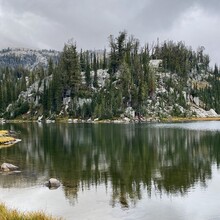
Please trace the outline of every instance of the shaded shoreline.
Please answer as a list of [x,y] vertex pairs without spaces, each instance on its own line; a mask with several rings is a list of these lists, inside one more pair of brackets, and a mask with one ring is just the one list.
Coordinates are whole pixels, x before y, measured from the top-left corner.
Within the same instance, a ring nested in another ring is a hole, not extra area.
[[[156,123],[154,122],[163,123],[183,122],[206,121],[220,121],[220,117],[189,117],[191,118],[183,117],[175,117],[165,118],[161,118],[155,117],[157,118],[143,118],[139,120],[137,118],[133,119],[127,118],[126,119],[122,118],[109,119],[97,120],[96,119],[94,120],[88,119],[88,120],[73,118],[58,118],[55,120],[48,120],[48,119],[40,121],[36,120],[28,120],[18,119],[10,120],[6,120],[5,123],[28,123],[32,122],[45,123],[49,124],[50,123],[71,123],[75,124],[79,123],[87,123],[98,124],[105,123],[120,124],[139,123]],[[0,143],[1,145],[1,141]]]

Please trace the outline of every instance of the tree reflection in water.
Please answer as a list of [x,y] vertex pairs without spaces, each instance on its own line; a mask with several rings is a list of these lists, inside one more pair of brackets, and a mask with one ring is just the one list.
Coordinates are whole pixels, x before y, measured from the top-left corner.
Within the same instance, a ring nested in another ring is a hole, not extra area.
[[23,171],[20,175],[16,175],[12,177],[0,176],[0,181],[1,187],[25,187],[39,184],[50,177],[56,177],[62,182],[66,197],[74,204],[77,198],[77,194],[79,190],[87,190],[91,187],[98,187],[102,184],[105,184],[106,190],[111,192],[112,196],[111,201],[112,207],[119,203],[124,207],[128,207],[135,204],[146,192],[150,198],[152,193],[157,193],[162,196],[164,194],[177,194],[182,196],[186,194],[190,188],[197,184],[206,185],[206,181],[211,178],[212,171],[211,168],[213,164],[219,165],[220,151],[219,153],[220,133],[211,131],[195,131],[177,128],[169,128],[144,124],[131,124],[127,125],[105,124],[50,124],[25,123],[17,124],[4,125],[5,128],[22,132],[21,133],[22,142],[13,147],[0,150],[0,161],[12,162],[20,167]]

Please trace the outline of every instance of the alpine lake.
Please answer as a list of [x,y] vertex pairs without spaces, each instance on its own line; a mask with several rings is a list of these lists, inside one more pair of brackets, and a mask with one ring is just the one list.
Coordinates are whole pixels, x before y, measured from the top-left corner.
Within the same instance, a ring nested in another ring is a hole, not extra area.
[[[19,167],[20,173],[0,173],[0,201],[10,208],[15,208],[21,211],[42,211],[48,214],[65,219],[112,220],[139,220],[149,219],[160,220],[187,220],[220,219],[220,210],[219,206],[220,196],[220,121],[215,121],[206,122],[133,124],[79,124],[57,123],[46,124],[42,123],[14,123],[0,125],[0,129],[6,129],[18,132],[18,136],[22,141],[10,147],[0,149],[0,163],[6,162],[11,163]],[[43,184],[52,177],[56,178],[62,183],[58,189],[51,190]]]

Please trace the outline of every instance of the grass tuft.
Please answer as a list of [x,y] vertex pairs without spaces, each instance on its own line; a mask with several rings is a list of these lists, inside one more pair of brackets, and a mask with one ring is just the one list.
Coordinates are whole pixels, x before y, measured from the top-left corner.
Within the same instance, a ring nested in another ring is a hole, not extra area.
[[9,132],[10,131],[4,130],[0,130],[0,148],[4,147],[8,146],[6,147],[13,145],[15,142],[16,144],[16,138],[12,137]]
[[0,219],[3,220],[61,220],[61,218],[55,218],[49,215],[47,215],[42,212],[27,212],[25,213],[17,211],[18,210],[8,209],[4,204],[0,204]]
[[6,130],[0,130],[0,136],[8,135],[8,131]]

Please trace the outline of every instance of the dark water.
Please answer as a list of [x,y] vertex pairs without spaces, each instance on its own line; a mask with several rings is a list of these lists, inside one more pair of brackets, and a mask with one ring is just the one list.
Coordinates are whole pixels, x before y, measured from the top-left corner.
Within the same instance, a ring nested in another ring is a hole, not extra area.
[[[165,124],[129,124],[125,125],[109,124],[45,124],[29,123],[1,125],[1,129],[17,130],[22,141],[12,147],[0,149],[0,163],[7,162],[20,166],[22,173],[9,175],[0,174],[0,201],[5,203],[10,207],[17,208],[24,211],[29,210],[41,210],[56,216],[62,216],[67,219],[165,219],[169,220],[176,219],[199,219],[220,219],[219,199],[220,193],[220,122],[199,122],[195,123]],[[51,177],[61,180],[62,186],[56,190],[49,190],[43,183]]]

